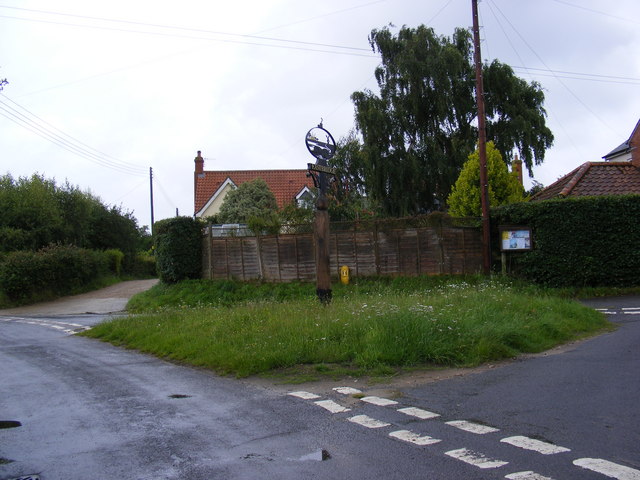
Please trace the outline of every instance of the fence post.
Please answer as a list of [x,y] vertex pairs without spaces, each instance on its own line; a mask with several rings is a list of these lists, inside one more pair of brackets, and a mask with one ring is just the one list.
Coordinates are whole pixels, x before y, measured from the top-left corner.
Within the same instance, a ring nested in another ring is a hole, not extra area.
[[246,279],[246,272],[244,258],[244,238],[240,238],[240,254],[241,258],[242,278],[244,282]]
[[282,267],[281,263],[280,254],[279,235],[276,235],[276,252],[278,271],[278,277],[279,281],[282,281]]
[[207,256],[208,268],[208,279],[211,280],[213,279],[213,226],[210,222],[208,226],[209,232],[207,244],[208,246]]
[[437,236],[438,240],[438,244],[440,255],[440,263],[439,274],[443,274],[445,269],[445,259],[446,257],[444,249],[443,234],[443,229],[442,220],[440,217],[438,220],[438,224],[436,227]]
[[380,259],[378,241],[378,220],[374,220],[374,251],[376,267],[376,273],[379,277],[380,273]]
[[358,277],[359,275],[359,262],[358,255],[357,234],[357,220],[353,222],[353,246],[354,250],[355,266],[355,276]]
[[260,239],[261,238],[259,234],[256,235],[257,258],[259,269],[260,280],[264,280],[264,270],[262,258],[262,245]]

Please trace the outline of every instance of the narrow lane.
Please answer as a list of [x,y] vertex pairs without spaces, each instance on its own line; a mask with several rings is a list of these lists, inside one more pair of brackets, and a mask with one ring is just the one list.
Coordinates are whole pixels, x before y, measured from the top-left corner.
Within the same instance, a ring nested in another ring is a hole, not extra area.
[[638,415],[640,316],[633,314],[640,301],[626,298],[621,301],[600,300],[593,306],[607,310],[609,317],[620,326],[616,331],[570,346],[561,353],[528,357],[484,372],[409,388],[348,385],[261,388],[248,382],[218,376],[73,335],[74,331],[102,321],[100,316],[47,317],[5,316],[0,319],[0,421],[20,426],[0,429],[0,478],[9,479],[36,473],[44,480],[78,478],[124,479],[299,478],[337,479],[476,479],[565,480],[640,479],[640,419]]

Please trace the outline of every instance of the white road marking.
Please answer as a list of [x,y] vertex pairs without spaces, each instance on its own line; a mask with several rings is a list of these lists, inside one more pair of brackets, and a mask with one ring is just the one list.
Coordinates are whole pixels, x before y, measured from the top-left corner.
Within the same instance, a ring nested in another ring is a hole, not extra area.
[[495,432],[499,431],[499,429],[467,421],[462,420],[460,421],[453,421],[445,422],[446,424],[468,432],[481,435]]
[[33,319],[18,317],[9,317],[0,319],[1,321],[41,326],[54,329],[70,335],[76,334],[80,331],[90,330],[91,327],[75,323],[54,321],[55,320]]
[[590,470],[618,480],[640,480],[640,470],[638,470],[601,459],[587,458],[582,458],[573,461],[573,464],[582,468]]
[[358,415],[348,419],[349,421],[360,425],[369,428],[380,428],[385,427],[390,425],[389,423],[383,422],[372,418],[366,415]]
[[530,450],[546,455],[556,454],[571,451],[570,449],[523,436],[514,436],[501,439],[500,441],[523,449]]
[[411,407],[404,408],[398,409],[398,411],[407,415],[422,419],[424,420],[438,417],[441,415],[429,411],[418,408]]
[[324,400],[320,401],[313,402],[317,405],[327,410],[332,413],[341,413],[350,411],[351,409],[340,405],[332,400]]
[[389,433],[389,436],[396,438],[400,440],[422,446],[429,445],[441,442],[441,440],[428,436],[420,436],[419,434],[406,430],[400,430]]
[[[640,470],[617,464],[603,459],[582,458],[573,461],[573,465],[619,480],[640,480]],[[500,442],[547,455],[570,452],[570,449],[524,436],[512,436],[500,440]],[[509,462],[488,458],[481,454],[464,448],[445,452],[446,455],[481,469],[496,469],[508,464]],[[390,437],[409,443],[422,446],[431,445],[443,440],[405,430],[399,430],[389,433]],[[463,420],[444,422],[448,425],[476,434],[496,433],[499,429]],[[349,421],[371,429],[383,428],[392,425],[365,415],[358,415],[348,418]],[[396,411],[424,420],[439,417],[439,414],[414,407],[400,408]],[[510,474],[504,477],[510,480],[554,480],[532,471],[524,471]],[[60,329],[63,322],[47,322],[15,317],[13,318],[0,318],[0,321],[12,321],[50,327]],[[347,412],[351,410],[331,400],[321,400],[313,403],[333,413]],[[396,401],[375,396],[367,396],[360,400],[378,406],[397,405]],[[306,400],[314,400],[321,397],[316,394],[304,391],[297,391],[286,394]],[[345,395],[353,395],[363,393],[353,387],[337,387],[332,390]],[[91,328],[82,325],[66,323],[66,325],[86,329]],[[639,310],[635,314],[640,314],[640,307],[626,310]]]
[[340,394],[349,395],[361,394],[362,393],[360,390],[350,387],[336,387],[332,389]]
[[481,454],[469,450],[465,448],[445,452],[446,455],[482,469],[488,469],[499,468],[509,463],[507,462],[498,460],[490,459]]
[[361,398],[361,401],[375,405],[380,406],[386,406],[395,405],[399,403],[397,402],[392,400],[379,397],[375,396],[369,396]]
[[[640,307],[624,307],[626,308],[621,308],[621,312],[626,315],[640,315]],[[605,314],[608,315],[614,315],[617,313],[616,312],[606,308],[598,308],[600,309],[595,309],[595,310]]]
[[532,471],[525,471],[521,472],[518,472],[511,474],[505,476],[506,479],[513,480],[553,480],[552,478],[541,475]]
[[320,398],[320,396],[313,393],[308,392],[304,391],[295,391],[297,392],[292,392],[288,393],[288,395],[307,400],[310,400]]

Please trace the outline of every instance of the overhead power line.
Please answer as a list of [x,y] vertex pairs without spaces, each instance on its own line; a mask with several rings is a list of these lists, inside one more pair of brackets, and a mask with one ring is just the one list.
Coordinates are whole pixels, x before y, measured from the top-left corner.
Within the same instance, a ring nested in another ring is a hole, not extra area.
[[620,21],[632,23],[636,24],[640,24],[637,18],[625,17],[618,16],[610,14],[610,13],[586,7],[586,6],[573,3],[568,1],[562,0],[552,0],[557,3],[565,5],[574,8],[579,9],[600,15],[615,19]]
[[0,98],[0,115],[59,147],[100,166],[130,175],[139,176],[147,175],[147,168],[119,160],[89,146],[83,142],[60,130],[28,110],[2,94]]
[[626,77],[612,76],[608,75],[592,74],[575,72],[556,70],[517,66],[510,66],[515,70],[523,70],[532,75],[559,78],[590,81],[594,81],[606,83],[623,84],[640,85],[640,78]]
[[510,27],[544,67],[546,71],[550,72],[555,79],[559,82],[562,87],[566,90],[595,118],[604,126],[613,132],[615,130],[606,122],[576,94],[573,90],[569,88],[559,75],[551,69],[537,52],[527,41],[514,26],[510,20],[502,11],[495,2],[494,0],[487,0],[505,20]]
[[[374,57],[369,48],[356,47],[278,38],[259,35],[243,34],[196,28],[166,25],[133,21],[73,14],[0,5],[0,8],[29,13],[34,13],[56,17],[62,17],[71,18],[83,21],[98,22],[119,26],[110,26],[91,23],[74,23],[49,19],[21,17],[8,15],[0,15],[1,18],[84,28],[144,34],[149,35],[185,38],[272,47],[356,56]],[[137,29],[128,27],[143,27],[146,29]]]

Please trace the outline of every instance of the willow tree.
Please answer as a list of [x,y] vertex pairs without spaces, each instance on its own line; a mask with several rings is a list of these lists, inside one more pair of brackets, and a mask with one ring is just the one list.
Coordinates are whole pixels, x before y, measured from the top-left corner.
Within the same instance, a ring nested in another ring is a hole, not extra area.
[[[362,138],[362,154],[350,157],[358,164],[345,167],[352,171],[358,171],[367,195],[382,207],[386,214],[398,216],[424,212],[442,207],[467,158],[475,149],[477,137],[472,38],[468,31],[457,28],[451,37],[437,36],[432,28],[421,26],[414,29],[404,27],[395,35],[387,28],[372,31],[369,39],[372,49],[381,55],[381,65],[374,71],[380,94],[367,90],[353,93],[356,127]],[[553,143],[553,136],[545,122],[544,95],[539,84],[527,82],[517,77],[509,66],[495,60],[483,66],[487,123],[487,138],[494,141],[497,149],[505,154],[505,159],[509,164],[514,151],[518,151],[530,174],[534,165],[543,162],[545,150]]]

